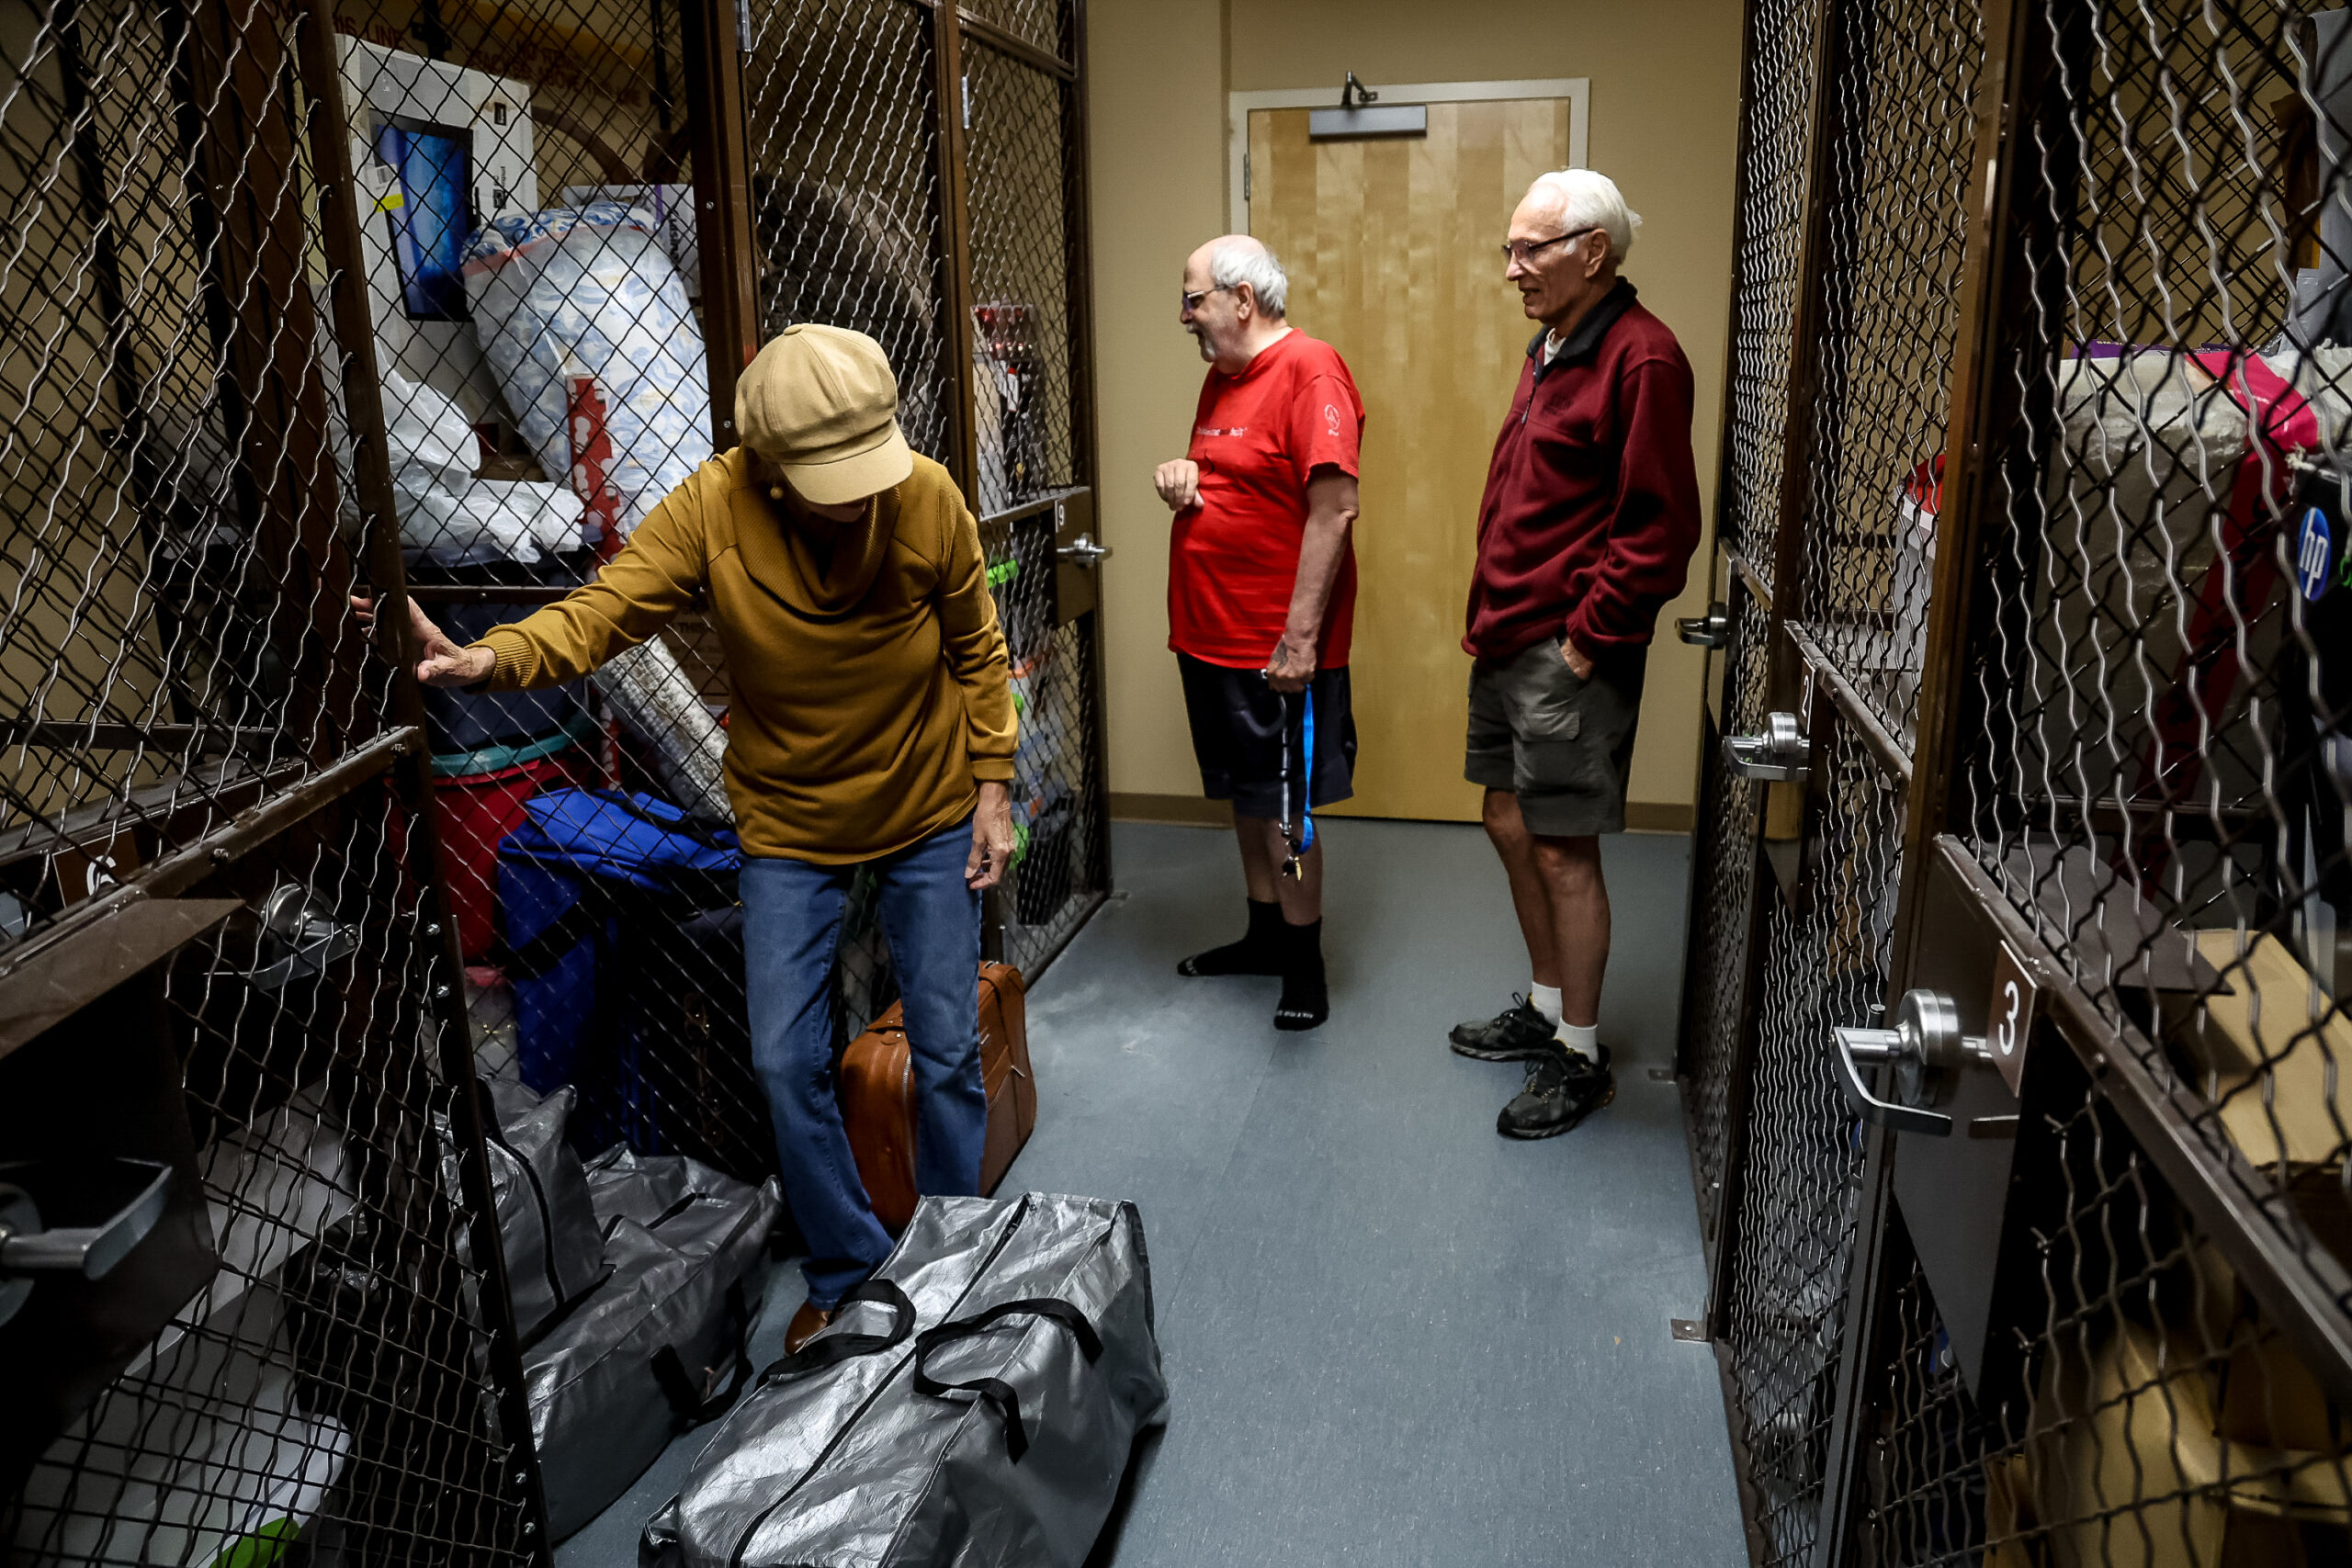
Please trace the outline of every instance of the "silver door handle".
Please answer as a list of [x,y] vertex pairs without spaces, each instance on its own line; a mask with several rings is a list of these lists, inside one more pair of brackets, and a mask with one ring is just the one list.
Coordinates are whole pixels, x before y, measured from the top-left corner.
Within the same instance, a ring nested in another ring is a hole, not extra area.
[[172,1173],[170,1167],[157,1162],[125,1160],[124,1164],[153,1171],[152,1177],[127,1204],[96,1226],[44,1228],[30,1197],[22,1189],[0,1183],[0,1275],[41,1272],[73,1272],[93,1280],[104,1277],[148,1235],[164,1213],[168,1201]]
[[[1948,1138],[1954,1132],[1954,1118],[1927,1108],[1939,1096],[1938,1076],[1951,1073],[1972,1063],[1994,1060],[1984,1038],[1962,1033],[1956,1007],[1948,994],[1923,988],[1907,991],[1899,1004],[1894,1028],[1834,1027],[1831,1059],[1842,1095],[1854,1113],[1863,1121],[1895,1131]],[[1891,1065],[1894,1070],[1894,1100],[1883,1099],[1871,1091],[1861,1072],[1864,1066]],[[1970,1127],[1971,1137],[2015,1136],[2016,1116],[1976,1119]]]
[[1730,621],[1727,604],[1718,602],[1711,605],[1706,615],[1696,617],[1677,617],[1675,624],[1678,637],[1684,644],[1713,649],[1725,647],[1729,641]]
[[1917,1133],[1932,1136],[1949,1136],[1953,1129],[1951,1116],[1878,1098],[1870,1089],[1861,1073],[1862,1064],[1877,1065],[1899,1060],[1901,1043],[1898,1031],[1839,1026],[1833,1029],[1834,1047],[1832,1056],[1840,1089],[1849,1108],[1863,1121],[1899,1133]]
[[1110,557],[1114,552],[1111,547],[1096,543],[1088,533],[1082,532],[1071,543],[1058,547],[1056,552],[1057,558],[1080,567],[1091,569],[1102,560]]
[[1776,712],[1768,716],[1766,733],[1753,736],[1725,736],[1722,744],[1726,769],[1736,776],[1769,782],[1802,782],[1809,777],[1810,743],[1800,729],[1794,714]]

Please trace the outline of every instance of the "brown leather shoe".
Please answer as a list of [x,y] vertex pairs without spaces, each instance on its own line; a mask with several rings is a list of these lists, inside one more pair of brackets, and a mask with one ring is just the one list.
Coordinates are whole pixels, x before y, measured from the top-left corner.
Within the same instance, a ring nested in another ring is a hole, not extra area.
[[832,1312],[817,1309],[805,1301],[792,1317],[786,1331],[784,1349],[787,1355],[797,1353],[809,1340],[830,1325],[834,1315]]

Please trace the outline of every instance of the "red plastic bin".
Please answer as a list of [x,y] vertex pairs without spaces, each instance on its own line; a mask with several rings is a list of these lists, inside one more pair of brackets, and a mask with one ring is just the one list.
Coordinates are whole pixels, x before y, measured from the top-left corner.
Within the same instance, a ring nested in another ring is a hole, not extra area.
[[599,785],[594,758],[584,748],[574,746],[548,757],[484,773],[439,777],[435,780],[435,803],[442,866],[450,908],[464,955],[470,961],[490,954],[497,940],[495,873],[498,845],[524,818],[526,803],[544,787]]

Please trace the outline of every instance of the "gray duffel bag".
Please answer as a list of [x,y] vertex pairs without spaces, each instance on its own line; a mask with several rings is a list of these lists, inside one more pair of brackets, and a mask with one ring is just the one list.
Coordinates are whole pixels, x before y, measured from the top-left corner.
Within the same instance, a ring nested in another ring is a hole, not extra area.
[[679,1494],[655,1515],[640,1541],[639,1568],[775,1568],[820,1562],[832,1568],[1022,1564],[1025,1568],[1081,1568],[1102,1529],[1139,1430],[1164,1421],[1168,1396],[1154,1331],[1148,1263],[1139,1215],[1131,1202],[1030,1194],[1016,1199],[924,1198],[890,1258],[848,1297],[831,1328],[768,1370],[696,1458]]
[[617,1147],[589,1162],[586,1174],[613,1275],[524,1354],[525,1380],[553,1538],[560,1540],[593,1520],[651,1464],[675,1434],[713,1418],[729,1404],[750,1376],[746,1339],[760,1302],[760,1252],[784,1205],[774,1178],[756,1190],[681,1156],[640,1156]]
[[609,1272],[582,1162],[564,1138],[576,1094],[566,1085],[542,1099],[519,1082],[493,1078],[485,1084],[487,1110],[483,1122],[493,1201],[503,1253],[516,1331],[526,1345],[565,1310],[601,1282]]

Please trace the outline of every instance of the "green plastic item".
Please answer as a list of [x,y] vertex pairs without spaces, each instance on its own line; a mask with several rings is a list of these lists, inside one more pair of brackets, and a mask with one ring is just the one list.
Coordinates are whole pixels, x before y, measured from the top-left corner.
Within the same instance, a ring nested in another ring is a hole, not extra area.
[[992,590],[1018,576],[1021,569],[1019,559],[1009,559],[988,568],[986,574],[987,585]]
[[573,745],[589,742],[598,735],[600,728],[592,715],[577,711],[557,733],[520,746],[505,745],[484,748],[465,753],[434,754],[430,769],[435,777],[476,776],[503,771],[544,759]]
[[242,1537],[213,1559],[209,1568],[271,1568],[282,1562],[300,1538],[301,1524],[289,1517],[270,1521],[250,1534]]

